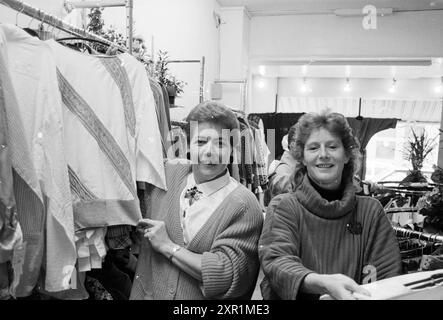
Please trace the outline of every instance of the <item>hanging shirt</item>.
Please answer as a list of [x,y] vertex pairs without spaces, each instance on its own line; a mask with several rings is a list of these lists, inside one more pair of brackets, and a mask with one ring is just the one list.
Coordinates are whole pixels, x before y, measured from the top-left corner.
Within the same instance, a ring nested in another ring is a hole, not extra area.
[[50,39],[47,44],[52,48],[56,58],[58,80],[64,107],[64,122],[66,149],[71,187],[74,199],[74,212],[76,229],[91,228],[119,225],[136,225],[141,216],[136,189],[136,181],[146,182],[165,189],[165,179],[160,132],[155,114],[155,104],[152,92],[149,86],[149,80],[142,64],[128,54],[117,56],[88,56],[65,47]]
[[15,92],[16,100],[6,104],[8,125],[12,143],[11,158],[14,169],[14,184],[19,220],[23,230],[26,249],[23,277],[19,286],[17,296],[25,296],[30,294],[35,285],[39,275],[42,262],[43,240],[46,239],[45,248],[45,289],[49,291],[67,290],[76,261],[76,253],[74,239],[74,227],[72,205],[64,146],[62,105],[57,83],[55,59],[50,48],[43,42],[14,25],[2,24],[0,28],[0,37],[6,53],[6,64],[11,76],[13,88],[9,88],[10,95]]
[[[186,186],[180,196],[180,213],[182,229],[183,229],[184,243],[189,244],[198,232],[226,197],[238,186],[238,182],[230,176],[229,172],[227,172],[222,176],[214,180],[205,183],[199,184],[196,183],[192,172],[188,175]],[[201,193],[198,199],[191,200],[185,197],[188,190],[195,188]]]

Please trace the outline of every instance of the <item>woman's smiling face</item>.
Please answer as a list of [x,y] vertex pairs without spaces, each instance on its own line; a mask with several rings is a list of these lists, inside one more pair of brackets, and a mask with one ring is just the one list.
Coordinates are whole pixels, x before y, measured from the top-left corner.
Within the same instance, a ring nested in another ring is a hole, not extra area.
[[199,184],[213,179],[221,174],[226,170],[231,154],[231,150],[229,130],[223,130],[221,126],[213,123],[206,122],[198,123],[198,128],[191,138],[190,145],[190,149],[193,171],[195,177]]
[[303,164],[306,166],[309,177],[322,188],[329,190],[335,190],[339,188],[342,180],[343,166],[349,162],[349,158],[346,154],[346,151],[340,138],[331,134],[327,129],[320,127],[320,128],[313,130],[305,144],[303,152]]

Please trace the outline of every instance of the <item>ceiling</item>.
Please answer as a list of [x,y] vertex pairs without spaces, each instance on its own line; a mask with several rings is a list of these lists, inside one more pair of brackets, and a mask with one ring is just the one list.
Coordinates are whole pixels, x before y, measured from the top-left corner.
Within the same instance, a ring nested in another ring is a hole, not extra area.
[[222,7],[228,7],[245,6],[252,16],[287,14],[332,14],[335,9],[361,9],[370,4],[378,8],[392,8],[394,12],[403,11],[441,10],[443,10],[443,0],[373,0],[369,2],[366,0],[217,0]]

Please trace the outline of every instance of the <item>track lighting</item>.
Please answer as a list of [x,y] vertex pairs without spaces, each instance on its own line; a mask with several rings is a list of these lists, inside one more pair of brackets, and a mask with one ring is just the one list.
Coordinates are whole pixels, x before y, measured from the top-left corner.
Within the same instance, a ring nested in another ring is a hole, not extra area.
[[393,81],[391,87],[389,88],[389,92],[391,93],[395,93],[396,91],[396,82],[397,82],[395,78],[393,78]]
[[346,78],[346,83],[343,90],[346,92],[350,92],[352,88],[351,89],[350,80],[349,78]]

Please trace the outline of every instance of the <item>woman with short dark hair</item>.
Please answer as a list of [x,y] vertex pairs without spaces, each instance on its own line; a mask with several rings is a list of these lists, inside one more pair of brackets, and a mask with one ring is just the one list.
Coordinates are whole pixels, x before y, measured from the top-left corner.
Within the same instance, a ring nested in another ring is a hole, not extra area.
[[275,197],[268,208],[264,229],[260,241],[259,254],[265,278],[262,284],[262,294],[265,299],[290,299],[317,298],[322,294],[327,294],[336,299],[354,299],[360,294],[369,294],[358,285],[398,275],[401,270],[400,252],[394,232],[379,202],[373,198],[357,196],[353,177],[359,166],[360,156],[358,142],[345,118],[341,114],[325,112],[321,114],[306,114],[300,118],[297,127],[294,153],[299,166],[294,175],[295,192]]
[[189,123],[191,163],[170,162],[166,163],[167,192],[157,189],[152,192],[149,207],[149,216],[139,222],[138,227],[144,236],[135,279],[130,299],[176,299],[180,300],[217,299],[250,299],[254,290],[259,270],[258,251],[258,242],[262,227],[263,217],[259,204],[253,193],[230,177],[227,167],[236,139],[231,139],[239,125],[233,112],[217,102],[205,102],[194,108],[186,119]]

